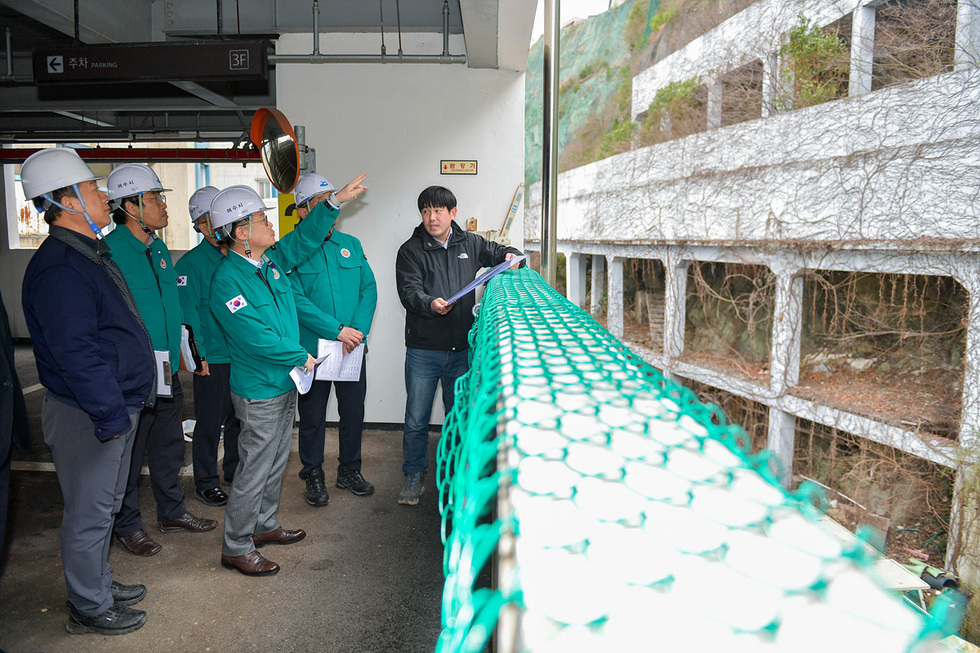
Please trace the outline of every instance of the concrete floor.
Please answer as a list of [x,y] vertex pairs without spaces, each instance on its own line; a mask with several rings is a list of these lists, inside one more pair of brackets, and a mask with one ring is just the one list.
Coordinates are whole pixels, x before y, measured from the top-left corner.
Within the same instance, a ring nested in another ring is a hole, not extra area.
[[[378,489],[371,497],[358,497],[329,485],[330,505],[316,509],[305,504],[305,485],[297,476],[299,466],[295,436],[284,480],[279,517],[285,528],[303,528],[309,534],[303,542],[284,547],[265,547],[262,552],[283,567],[277,576],[253,579],[220,566],[222,527],[204,534],[160,533],[155,526],[155,506],[146,476],[141,484],[141,503],[147,529],[164,550],[149,558],[136,557],[114,542],[109,557],[115,579],[125,583],[144,583],[149,596],[136,607],[148,611],[148,623],[138,631],[123,636],[70,635],[64,630],[66,593],[60,558],[61,495],[54,472],[14,470],[7,542],[0,565],[0,648],[7,653],[118,651],[172,652],[239,651],[398,652],[433,651],[438,637],[443,578],[438,501],[434,475],[436,435],[430,436],[430,470],[423,499],[416,508],[396,505],[402,481],[401,430],[367,430],[364,435],[362,472]],[[43,389],[27,394],[34,423],[35,452],[14,457],[18,468],[35,466],[51,459],[40,437],[39,407]],[[182,476],[189,511],[222,521],[223,508],[208,507],[193,498],[192,477]],[[38,381],[29,348],[17,347],[18,370],[25,390]],[[327,481],[334,479],[331,454],[337,450],[336,428],[327,428]]]

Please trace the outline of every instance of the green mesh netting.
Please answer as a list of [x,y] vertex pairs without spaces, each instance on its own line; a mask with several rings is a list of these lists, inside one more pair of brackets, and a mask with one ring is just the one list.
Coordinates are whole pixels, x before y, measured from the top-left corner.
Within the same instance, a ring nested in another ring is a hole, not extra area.
[[[623,79],[620,69],[626,67],[626,74],[632,76],[633,55],[623,36],[630,14],[637,2],[644,2],[646,32],[649,33],[649,21],[660,3],[653,0],[635,0],[613,8],[590,19],[563,28],[560,34],[559,83],[562,87],[560,113],[560,119],[557,124],[559,151],[564,150],[576,133],[587,126],[589,120],[599,117],[608,98],[614,98]],[[543,105],[543,36],[532,47],[528,56],[525,79],[525,180],[528,185],[540,180],[542,153],[541,132]],[[581,76],[590,66],[593,70],[590,75]]]
[[636,356],[591,317],[551,289],[537,273],[526,269],[504,272],[489,283],[470,338],[470,372],[457,382],[455,406],[446,421],[438,453],[438,484],[443,525],[445,583],[439,651],[484,651],[492,638],[497,651],[790,651],[921,651],[945,626],[924,618],[868,576],[871,559],[859,541],[846,546],[813,522],[815,498],[809,489],[787,494],[775,480],[768,458],[745,454],[745,432],[728,424],[718,408],[700,403],[691,391],[668,380]]

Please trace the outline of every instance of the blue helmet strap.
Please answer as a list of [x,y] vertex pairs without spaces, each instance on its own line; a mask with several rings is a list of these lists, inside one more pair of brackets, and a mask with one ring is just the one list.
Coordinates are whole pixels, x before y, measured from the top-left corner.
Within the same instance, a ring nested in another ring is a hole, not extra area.
[[[77,182],[71,185],[76,197],[82,206],[82,214],[87,223],[94,233],[97,240],[101,240],[103,236],[101,229],[97,226],[91,218],[88,212],[81,194]],[[52,204],[70,213],[78,213],[78,212],[53,199],[52,193],[46,193],[41,196]]]

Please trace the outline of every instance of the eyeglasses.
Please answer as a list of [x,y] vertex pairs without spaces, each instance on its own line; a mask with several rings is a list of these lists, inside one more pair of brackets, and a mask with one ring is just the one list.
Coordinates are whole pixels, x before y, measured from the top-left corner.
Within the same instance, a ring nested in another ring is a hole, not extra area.
[[148,196],[144,195],[143,198],[144,203],[154,202],[158,204],[159,206],[163,206],[167,204],[167,201],[165,195],[162,194],[154,196]]

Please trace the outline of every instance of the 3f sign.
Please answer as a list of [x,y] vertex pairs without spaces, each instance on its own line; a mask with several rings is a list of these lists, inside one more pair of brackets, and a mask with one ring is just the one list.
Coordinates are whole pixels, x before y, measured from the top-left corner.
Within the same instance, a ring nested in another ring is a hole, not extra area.
[[249,54],[248,50],[233,50],[229,52],[229,60],[230,70],[247,70],[249,67]]

